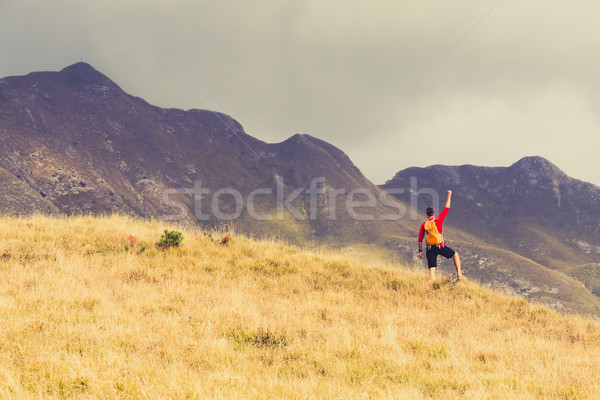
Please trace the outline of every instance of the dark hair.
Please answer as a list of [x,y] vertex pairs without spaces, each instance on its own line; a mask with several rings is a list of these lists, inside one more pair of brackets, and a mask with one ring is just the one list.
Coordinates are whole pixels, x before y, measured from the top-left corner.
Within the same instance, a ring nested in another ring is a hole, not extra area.
[[435,213],[435,209],[432,207],[428,207],[426,210],[427,215],[430,216],[434,215]]

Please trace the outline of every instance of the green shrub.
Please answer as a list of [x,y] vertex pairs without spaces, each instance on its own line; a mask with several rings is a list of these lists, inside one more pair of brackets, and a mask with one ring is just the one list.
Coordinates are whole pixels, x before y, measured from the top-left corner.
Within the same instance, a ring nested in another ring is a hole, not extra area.
[[182,232],[165,230],[160,239],[155,245],[160,249],[165,250],[174,247],[178,247],[181,243],[183,239]]

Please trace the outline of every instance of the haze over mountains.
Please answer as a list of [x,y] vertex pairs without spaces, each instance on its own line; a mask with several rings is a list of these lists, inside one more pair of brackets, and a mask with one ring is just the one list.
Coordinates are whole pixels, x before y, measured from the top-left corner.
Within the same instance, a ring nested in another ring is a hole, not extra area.
[[[247,134],[239,123],[225,114],[199,110],[161,109],[122,91],[118,85],[86,63],[77,63],[59,72],[36,72],[25,76],[0,79],[0,211],[11,215],[38,212],[64,214],[120,212],[147,217],[185,218],[186,223],[212,225],[229,222],[245,233],[275,235],[300,244],[322,242],[340,245],[357,245],[392,252],[407,262],[415,261],[416,235],[422,211],[431,197],[419,195],[415,210],[410,210],[411,177],[422,188],[432,188],[444,196],[447,188],[454,190],[453,208],[447,220],[446,235],[465,258],[465,272],[503,290],[539,300],[560,309],[600,313],[600,280],[596,278],[600,269],[600,188],[568,177],[548,161],[538,157],[526,158],[507,168],[484,168],[475,166],[414,168],[400,172],[380,188],[370,182],[341,150],[309,135],[295,135],[282,143],[268,144]],[[382,190],[403,189],[396,201]],[[244,199],[241,207],[229,189],[233,189]],[[221,213],[233,221],[215,219],[215,208]],[[285,204],[276,198],[281,193]],[[217,190],[227,189],[216,197]]]

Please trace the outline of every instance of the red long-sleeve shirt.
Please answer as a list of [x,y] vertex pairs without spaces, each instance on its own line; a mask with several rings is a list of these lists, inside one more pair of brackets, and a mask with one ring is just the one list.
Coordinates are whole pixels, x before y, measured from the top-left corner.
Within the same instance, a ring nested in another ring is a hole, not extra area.
[[[438,232],[441,234],[443,233],[443,226],[442,226],[445,218],[449,210],[449,208],[447,207],[443,209],[443,211],[438,215],[440,216],[435,217],[435,221]],[[421,243],[423,241],[425,233],[424,227],[425,221],[420,227],[418,239],[418,243]],[[444,244],[442,241],[441,245],[443,246]],[[433,217],[429,218],[432,219]]]

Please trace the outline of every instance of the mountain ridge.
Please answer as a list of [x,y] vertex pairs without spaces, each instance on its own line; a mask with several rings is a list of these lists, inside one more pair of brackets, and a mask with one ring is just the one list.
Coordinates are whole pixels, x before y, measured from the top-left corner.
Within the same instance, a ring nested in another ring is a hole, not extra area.
[[[62,212],[69,214],[85,212],[124,212],[130,214],[160,216],[170,214],[162,197],[166,192],[174,190],[191,190],[197,182],[212,189],[233,188],[245,196],[259,187],[277,192],[279,182],[288,191],[309,187],[315,178],[323,178],[319,185],[348,191],[365,186],[377,194],[382,191],[370,182],[343,152],[330,144],[309,135],[297,134],[279,143],[266,143],[247,134],[241,124],[228,115],[213,111],[193,109],[159,108],[125,92],[108,78],[86,63],[77,63],[58,72],[36,72],[20,77],[2,78],[0,82],[0,133],[2,167],[45,196]],[[322,237],[347,236],[349,221],[329,221],[324,217],[309,220],[308,235]],[[310,197],[303,193],[292,202],[301,214],[306,214],[310,208]],[[237,223],[248,226],[257,226],[262,233],[283,225],[255,223],[245,215]],[[354,227],[371,237],[376,236],[377,225],[367,222],[357,222]],[[276,208],[275,199],[263,199],[259,205],[264,210]],[[187,199],[177,198],[190,210],[197,209],[189,195]],[[229,212],[235,206],[225,200],[220,206]],[[379,213],[387,213],[385,206],[379,206]],[[187,213],[189,222],[194,222],[194,215]]]

